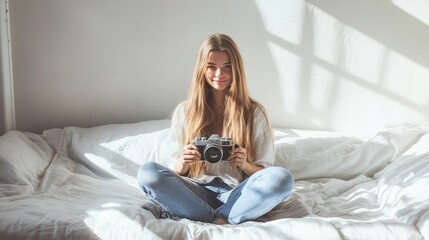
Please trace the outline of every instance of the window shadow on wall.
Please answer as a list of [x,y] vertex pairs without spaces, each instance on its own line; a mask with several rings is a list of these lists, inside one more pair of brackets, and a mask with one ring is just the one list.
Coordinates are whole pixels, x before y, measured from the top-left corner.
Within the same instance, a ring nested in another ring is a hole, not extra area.
[[[295,112],[277,108],[284,116],[285,122],[289,118],[295,121],[291,124],[298,124],[303,128],[335,128],[332,117],[339,100],[338,97],[340,89],[338,87],[345,79],[368,91],[376,94],[423,115],[427,113],[429,106],[429,102],[425,104],[416,103],[406,96],[394,92],[386,86],[386,74],[391,52],[394,52],[424,67],[429,68],[429,58],[425,55],[429,50],[429,27],[424,23],[391,3],[372,1],[327,1],[305,0],[302,15],[303,19],[300,43],[295,44],[267,31],[263,32],[267,43],[272,43],[299,57],[301,61],[298,77],[296,108]],[[315,7],[339,21],[336,38],[341,42],[346,28],[351,28],[361,33],[384,47],[384,52],[380,60],[381,68],[375,82],[356,75],[345,69],[344,49],[338,49],[339,53],[335,63],[329,62],[316,56],[314,49],[318,42],[314,35],[315,26],[314,22],[318,20],[313,13]],[[317,66],[333,74],[328,89],[320,89],[320,91],[328,91],[324,104],[316,106],[310,100],[313,94],[312,83],[312,70]],[[278,99],[284,98],[286,102],[288,96],[282,96]]]
[[397,52],[418,63],[429,69],[429,61],[427,54],[429,51],[429,26],[388,1],[371,1],[367,0],[361,1],[354,1],[350,0],[340,1],[327,1],[305,0],[307,2],[324,11],[339,20],[345,25],[349,26],[361,32],[367,36],[383,44],[387,48]]

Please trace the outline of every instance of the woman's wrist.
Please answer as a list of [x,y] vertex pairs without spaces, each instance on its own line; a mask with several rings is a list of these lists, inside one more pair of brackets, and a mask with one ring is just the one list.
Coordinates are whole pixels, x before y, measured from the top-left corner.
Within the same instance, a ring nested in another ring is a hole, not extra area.
[[246,162],[240,167],[243,172],[248,176],[250,176],[254,173],[262,169],[263,169],[263,167],[247,162]]
[[247,162],[245,162],[240,166],[242,167],[240,167],[243,172],[247,175],[248,175],[250,167],[251,164]]
[[178,173],[180,175],[184,175],[188,172],[189,168],[189,163],[186,162],[182,159],[178,159],[175,164],[175,167],[174,168],[176,173]]

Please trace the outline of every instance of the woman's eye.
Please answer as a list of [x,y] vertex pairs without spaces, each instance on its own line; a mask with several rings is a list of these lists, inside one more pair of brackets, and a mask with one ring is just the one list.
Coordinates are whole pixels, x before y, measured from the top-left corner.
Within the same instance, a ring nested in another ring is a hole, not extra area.
[[222,67],[226,70],[231,70],[231,66],[229,65]]
[[212,65],[210,65],[209,64],[208,69],[215,71],[216,69],[216,67]]

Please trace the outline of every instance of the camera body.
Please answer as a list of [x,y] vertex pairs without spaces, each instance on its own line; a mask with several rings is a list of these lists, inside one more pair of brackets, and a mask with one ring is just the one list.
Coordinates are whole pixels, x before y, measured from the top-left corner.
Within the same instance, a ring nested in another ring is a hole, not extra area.
[[201,160],[205,160],[211,163],[215,163],[222,160],[227,160],[229,155],[229,151],[232,150],[233,143],[232,138],[228,137],[220,137],[216,134],[212,134],[209,138],[205,137],[196,137],[193,143],[198,149],[198,150],[201,155]]

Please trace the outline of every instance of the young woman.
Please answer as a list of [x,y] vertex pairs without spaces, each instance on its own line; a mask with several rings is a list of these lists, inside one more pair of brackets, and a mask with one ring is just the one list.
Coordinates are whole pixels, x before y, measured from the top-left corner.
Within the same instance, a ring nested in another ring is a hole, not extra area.
[[[138,173],[139,184],[145,193],[165,209],[181,217],[193,220],[218,224],[237,224],[258,218],[272,209],[291,194],[294,180],[292,176],[286,169],[272,166],[274,162],[274,141],[269,122],[263,107],[249,96],[241,55],[235,43],[229,36],[222,34],[213,34],[204,41],[199,51],[192,81],[186,100],[177,106],[172,119],[172,129],[181,147],[175,156],[175,162],[172,170],[155,162],[149,162],[141,166]],[[230,152],[227,159],[213,163],[201,160],[202,156],[193,142],[194,138],[203,136],[209,137],[213,134],[231,138],[235,146]]]

